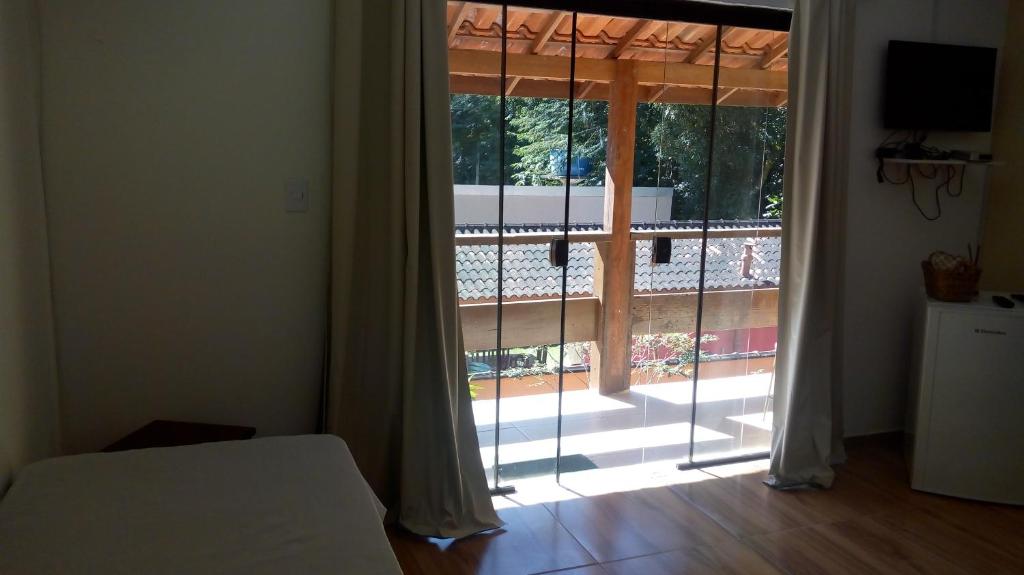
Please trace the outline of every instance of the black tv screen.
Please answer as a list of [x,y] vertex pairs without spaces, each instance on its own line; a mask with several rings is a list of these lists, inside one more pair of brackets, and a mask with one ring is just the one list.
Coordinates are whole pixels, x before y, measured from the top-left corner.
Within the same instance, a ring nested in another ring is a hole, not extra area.
[[899,41],[894,40],[889,42],[885,88],[884,125],[889,129],[990,132],[997,49],[991,48]]

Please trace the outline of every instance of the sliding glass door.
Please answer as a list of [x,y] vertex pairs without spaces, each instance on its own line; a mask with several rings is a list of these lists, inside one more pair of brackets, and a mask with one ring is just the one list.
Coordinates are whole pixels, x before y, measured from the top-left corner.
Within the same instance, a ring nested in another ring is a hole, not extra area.
[[[692,462],[697,463],[766,454],[770,447],[781,257],[781,226],[787,95],[785,90],[741,90],[741,84],[725,72],[750,69],[771,71],[782,68],[780,50],[788,43],[786,32],[746,28],[728,28],[721,36],[720,71],[711,144],[711,166],[707,200],[705,261],[702,285],[700,369],[695,377],[695,428],[711,430],[715,437],[693,443]],[[761,57],[751,60],[742,49],[752,46],[761,47]],[[768,76],[774,88],[786,88],[781,74]]]
[[464,337],[481,454],[492,487],[499,493],[546,475],[594,478],[607,469],[649,477],[689,465],[762,453],[768,449],[777,295],[785,116],[785,33],[709,22],[682,22],[577,12],[490,4],[448,2],[457,270]]

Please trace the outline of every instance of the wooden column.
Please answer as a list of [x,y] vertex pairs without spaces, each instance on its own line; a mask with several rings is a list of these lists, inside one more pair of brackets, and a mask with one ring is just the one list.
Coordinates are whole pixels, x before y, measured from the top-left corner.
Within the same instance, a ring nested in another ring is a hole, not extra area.
[[615,75],[610,85],[609,99],[604,221],[605,231],[611,230],[611,241],[597,243],[597,254],[595,258],[594,291],[600,301],[598,338],[591,350],[591,382],[605,395],[627,390],[630,384],[631,364],[631,305],[633,288],[635,251],[630,236],[636,114],[639,88],[636,63],[630,60],[616,60]]

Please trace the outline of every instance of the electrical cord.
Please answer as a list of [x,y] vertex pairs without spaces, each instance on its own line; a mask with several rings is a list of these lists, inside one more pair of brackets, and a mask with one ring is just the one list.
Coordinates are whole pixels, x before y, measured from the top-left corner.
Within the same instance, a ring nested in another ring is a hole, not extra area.
[[[959,187],[958,192],[954,195],[947,184],[947,194],[953,197],[959,197],[963,195],[964,189],[964,177],[966,166],[967,165],[963,165],[960,170]],[[949,166],[949,169],[952,171],[951,178],[956,176],[955,175],[956,170],[955,166]]]
[[[926,221],[936,221],[942,217],[941,195],[944,191],[947,196],[955,198],[962,196],[964,189],[964,178],[966,165],[961,166],[958,191],[954,194],[952,184],[957,174],[956,165],[949,164],[940,169],[939,165],[931,164],[931,172],[926,172],[922,164],[906,164],[906,175],[900,180],[892,179],[886,171],[885,158],[892,157],[910,145],[925,159],[946,159],[949,152],[930,146],[924,146],[923,142],[927,134],[923,132],[911,131],[900,141],[892,141],[902,131],[896,130],[888,135],[876,150],[878,165],[876,175],[878,182],[899,185],[909,184],[912,203]],[[937,180],[944,171],[944,176],[934,188],[935,215],[929,215],[918,201],[914,176],[915,170],[921,178],[928,180]]]
[[940,187],[936,186],[934,193],[934,200],[936,208],[936,214],[933,216],[929,216],[924,210],[917,200],[915,185],[912,174],[910,174],[908,169],[908,177],[910,184],[910,190],[912,201],[915,207],[924,219],[930,222],[940,219],[942,215],[942,208],[940,198]]
[[884,166],[880,168],[880,173],[886,183],[897,185],[903,185],[909,183],[912,202],[915,207],[922,217],[928,221],[935,221],[941,218],[942,213],[941,204],[939,196],[939,188],[936,188],[935,195],[935,202],[937,210],[936,215],[932,216],[928,215],[918,201],[916,194],[916,187],[913,175],[914,165],[907,164],[905,177],[901,180],[895,180],[890,178],[886,172]]

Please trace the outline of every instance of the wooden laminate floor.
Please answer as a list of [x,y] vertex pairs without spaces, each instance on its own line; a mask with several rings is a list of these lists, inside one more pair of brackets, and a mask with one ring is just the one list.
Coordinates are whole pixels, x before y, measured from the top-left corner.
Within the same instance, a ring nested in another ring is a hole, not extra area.
[[911,491],[897,436],[880,436],[848,442],[848,463],[838,467],[833,490],[781,492],[763,487],[764,464],[742,464],[702,470],[706,479],[663,487],[501,509],[506,528],[455,542],[422,538],[394,529],[388,533],[405,574],[530,574],[556,572],[565,575],[585,575],[727,573],[735,574],[912,573],[965,574],[1024,573],[1024,508],[990,505]]

